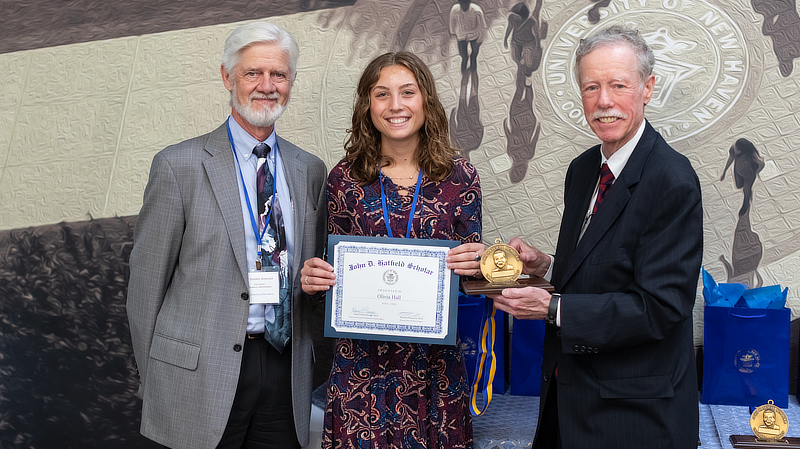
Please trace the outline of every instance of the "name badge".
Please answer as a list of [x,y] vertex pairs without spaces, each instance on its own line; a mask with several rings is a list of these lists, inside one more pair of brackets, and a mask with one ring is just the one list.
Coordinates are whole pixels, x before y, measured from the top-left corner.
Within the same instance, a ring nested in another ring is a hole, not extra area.
[[278,266],[267,266],[261,271],[253,271],[249,272],[249,299],[251,304],[279,304],[280,299],[279,286],[280,288],[279,278],[280,274]]

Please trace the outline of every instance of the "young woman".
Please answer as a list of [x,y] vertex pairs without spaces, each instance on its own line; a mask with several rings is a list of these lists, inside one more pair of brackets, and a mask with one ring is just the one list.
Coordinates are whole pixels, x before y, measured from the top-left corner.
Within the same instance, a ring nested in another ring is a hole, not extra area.
[[[329,234],[457,240],[463,243],[450,251],[447,259],[449,268],[459,275],[475,276],[480,273],[478,260],[484,249],[481,239],[481,192],[477,171],[450,145],[447,117],[437,95],[433,78],[427,66],[416,56],[406,51],[381,55],[369,63],[359,81],[345,157],[330,172],[327,185]],[[471,448],[473,444],[471,419],[469,411],[469,383],[458,343],[454,346],[391,342],[342,338],[337,341],[329,384],[324,423],[323,448]],[[319,259],[306,261],[301,272],[304,291],[310,294],[326,290],[336,283],[331,265]]]

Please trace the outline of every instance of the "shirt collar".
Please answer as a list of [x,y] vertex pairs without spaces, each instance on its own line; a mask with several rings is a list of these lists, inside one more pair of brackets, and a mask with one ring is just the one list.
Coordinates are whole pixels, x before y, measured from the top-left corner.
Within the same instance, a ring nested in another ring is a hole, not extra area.
[[[262,141],[259,141],[242,128],[236,120],[231,116],[229,116],[228,122],[236,151],[246,162],[252,154],[252,149]],[[276,141],[277,141],[275,129],[272,132],[263,143],[266,143],[273,150],[277,149]],[[272,150],[270,154],[275,154]]]
[[601,157],[601,165],[607,163],[615,179],[618,178],[628,161],[640,139],[644,132],[646,120],[642,120],[641,124],[633,138],[613,154],[610,158],[606,158],[602,151],[602,144],[600,149]]

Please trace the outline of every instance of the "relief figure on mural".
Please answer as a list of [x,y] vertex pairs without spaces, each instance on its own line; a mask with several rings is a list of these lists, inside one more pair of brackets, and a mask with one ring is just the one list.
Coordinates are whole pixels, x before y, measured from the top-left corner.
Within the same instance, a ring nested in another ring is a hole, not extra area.
[[480,106],[478,100],[478,86],[479,80],[477,68],[477,57],[480,46],[483,41],[487,26],[482,8],[469,0],[460,0],[450,9],[449,32],[456,37],[461,61],[461,79],[458,106],[451,111],[449,122],[451,139],[454,145],[460,149],[463,156],[469,161],[469,153],[479,147],[483,139],[484,127],[480,119]]
[[780,73],[784,77],[788,77],[793,71],[794,59],[800,57],[800,17],[798,13],[795,0],[751,0],[752,7],[758,13],[764,16],[762,31],[764,36],[771,37],[773,44],[773,50],[778,60]]
[[587,13],[588,18],[590,23],[595,24],[599,22],[600,16],[600,8],[609,6],[611,0],[590,0],[595,4]]
[[532,14],[525,2],[519,2],[512,7],[508,19],[508,23],[504,40],[504,47],[509,49],[509,37],[511,37],[511,46],[512,58],[518,67],[518,79],[520,75],[528,77],[537,70],[541,62],[543,52],[541,44],[547,35],[548,25],[547,21],[540,21],[539,16],[542,5],[542,0],[537,0]]
[[458,43],[458,47],[461,58],[461,71],[463,75],[468,69],[477,72],[476,62],[479,49],[482,43],[487,26],[482,8],[469,0],[460,0],[451,8],[449,24],[450,34],[455,35]]
[[[752,287],[762,287],[763,281],[757,269],[763,255],[763,247],[758,234],[751,229],[750,216],[750,207],[753,195],[753,187],[758,175],[766,165],[753,143],[744,138],[740,138],[729,148],[729,157],[719,181],[724,180],[729,167],[733,164],[733,175],[736,188],[743,191],[743,202],[738,214],[739,216],[734,235],[732,254],[732,259],[730,263],[726,260],[724,255],[720,255],[719,259],[725,267],[727,275],[727,283],[742,283]],[[756,283],[752,282],[754,274],[756,278]]]
[[513,163],[509,175],[512,182],[517,183],[523,180],[526,174],[528,162],[533,158],[540,133],[541,127],[533,110],[534,98],[531,76],[540,66],[543,54],[542,41],[547,37],[548,23],[540,20],[539,15],[542,5],[542,0],[537,0],[533,12],[530,12],[525,2],[519,2],[512,7],[508,19],[508,23],[504,40],[504,46],[509,49],[509,36],[511,43],[511,56],[517,67],[516,90],[510,105],[508,119],[504,120],[504,128],[507,139],[507,153]]

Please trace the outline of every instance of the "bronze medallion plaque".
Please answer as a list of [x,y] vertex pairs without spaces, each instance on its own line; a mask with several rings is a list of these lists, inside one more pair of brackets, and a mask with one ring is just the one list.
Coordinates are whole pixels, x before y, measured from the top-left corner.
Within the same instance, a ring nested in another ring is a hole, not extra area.
[[523,263],[517,250],[510,246],[502,243],[500,239],[496,239],[495,244],[488,247],[481,258],[480,269],[485,280],[461,280],[462,290],[469,295],[498,295],[506,288],[519,288],[532,286],[552,291],[553,287],[547,282],[539,277],[522,275],[522,269]]

